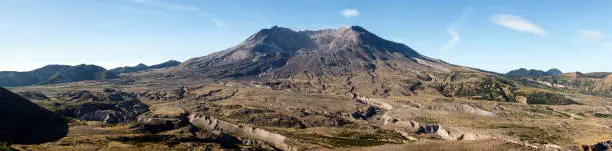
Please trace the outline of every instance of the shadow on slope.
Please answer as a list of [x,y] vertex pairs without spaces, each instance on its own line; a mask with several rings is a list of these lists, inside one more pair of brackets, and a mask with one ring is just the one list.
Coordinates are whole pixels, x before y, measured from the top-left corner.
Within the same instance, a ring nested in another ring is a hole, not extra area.
[[68,129],[67,121],[62,117],[29,101],[26,99],[3,88],[0,88],[0,142],[5,142],[19,144],[37,144],[51,141],[55,141],[67,135]]

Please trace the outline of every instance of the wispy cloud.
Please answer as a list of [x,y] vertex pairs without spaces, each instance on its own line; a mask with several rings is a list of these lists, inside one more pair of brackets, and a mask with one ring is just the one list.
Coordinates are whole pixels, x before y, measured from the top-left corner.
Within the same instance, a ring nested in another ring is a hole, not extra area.
[[216,18],[211,18],[211,21],[218,27],[222,27],[220,28],[226,27],[226,24],[218,19]]
[[224,22],[218,19],[218,18],[211,14],[209,13],[203,12],[199,14],[202,15],[206,17],[213,23],[218,27],[222,28],[227,26]]
[[152,10],[146,9],[133,8],[123,7],[118,7],[118,9],[121,9],[123,11],[135,13],[141,14],[154,15],[168,15],[168,13],[163,11]]
[[465,8],[460,15],[451,25],[447,27],[446,32],[451,38],[449,41],[442,46],[441,51],[446,51],[444,50],[452,49],[455,45],[455,44],[461,40],[458,29],[469,16],[472,10],[472,8],[473,7],[469,6]]
[[169,10],[176,11],[192,11],[196,12],[201,10],[198,7],[176,3],[169,2],[165,1],[157,0],[132,0],[132,1],[143,4],[155,7],[157,7]]
[[512,29],[518,31],[523,32],[530,33],[542,36],[548,36],[548,33],[537,25],[521,17],[507,14],[497,14],[491,18],[491,21],[496,24]]
[[170,2],[171,1],[157,0],[130,0],[141,4],[142,4],[167,10],[172,11],[178,11],[193,12],[206,17],[214,24],[218,27],[222,28],[227,26],[224,22],[210,13],[202,11],[199,7]]
[[601,31],[595,30],[580,30],[579,33],[581,39],[589,41],[596,41],[601,39],[605,37],[605,36]]
[[356,17],[360,14],[359,11],[358,11],[355,9],[345,9],[340,13],[346,18],[350,18],[348,19],[355,17]]

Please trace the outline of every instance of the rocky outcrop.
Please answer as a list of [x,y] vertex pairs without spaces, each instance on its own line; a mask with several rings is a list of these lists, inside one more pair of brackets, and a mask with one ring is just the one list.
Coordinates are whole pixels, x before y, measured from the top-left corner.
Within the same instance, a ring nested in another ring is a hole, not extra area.
[[416,125],[419,125],[417,130],[416,131],[417,134],[431,134],[446,140],[453,140],[454,138],[450,136],[450,131],[443,129],[441,125],[439,124],[429,124],[421,125],[417,123],[413,123]]
[[372,117],[378,113],[379,112],[381,112],[381,109],[375,106],[371,106],[370,104],[365,110],[357,108],[355,112],[351,113],[351,117],[355,118],[356,119],[366,120]]
[[172,101],[180,100],[186,97],[188,90],[184,87],[179,87],[179,88],[171,90],[165,91],[167,90],[152,91],[154,90],[144,91],[139,93],[139,97],[144,99],[153,100]]
[[517,96],[516,99],[517,102],[523,104],[529,104],[527,102],[527,98],[523,96]]
[[144,133],[150,133],[154,134],[165,131],[177,129],[187,126],[189,124],[188,113],[183,113],[177,116],[163,116],[144,114],[139,116],[137,120],[138,124],[133,127],[137,128],[138,133],[139,132]]
[[108,124],[113,124],[123,122],[129,122],[135,120],[137,116],[147,111],[148,111],[147,106],[137,101],[124,101],[122,102],[93,102],[81,103],[73,105],[67,105],[61,109],[57,110],[56,112],[64,116],[76,118],[83,120],[92,121],[102,121]]
[[[448,129],[442,128],[441,124],[430,123],[432,124],[423,124],[416,121],[396,119],[389,115],[388,113],[395,108],[392,105],[378,99],[372,99],[362,96],[356,97],[359,102],[362,102],[387,110],[381,117],[383,121],[383,125],[393,128],[397,132],[399,133],[407,139],[412,140],[416,139],[408,134],[421,134],[430,136],[438,138],[445,140],[474,140],[488,138],[488,137],[469,132],[458,130],[460,129]],[[468,105],[458,105],[454,104],[450,106],[445,106],[441,108],[450,111],[456,111],[484,116],[497,116],[496,114],[480,109],[472,107]]]
[[78,91],[72,91],[61,94],[59,98],[66,99],[69,103],[62,105],[56,112],[64,116],[76,118],[83,120],[94,121],[102,121],[108,124],[112,124],[124,122],[129,122],[135,120],[137,116],[148,111],[148,107],[139,101],[134,94],[110,89],[106,89],[102,92]]
[[455,129],[447,129],[443,128],[441,124],[422,124],[418,122],[409,120],[408,121],[395,119],[387,119],[390,120],[387,125],[398,128],[397,131],[403,134],[406,133],[411,133],[427,135],[433,137],[439,138],[445,140],[476,140],[489,138],[486,136],[480,135]]
[[31,102],[26,99],[3,88],[0,88],[0,142],[6,142],[20,144],[36,144],[45,142],[54,141],[66,136],[68,129],[67,120],[60,116]]
[[200,87],[191,88],[183,86],[175,89],[153,90],[142,91],[138,94],[140,98],[149,100],[162,101],[174,101],[184,99],[186,98],[198,100],[214,101],[218,101],[222,100],[227,99],[234,96],[238,93],[239,89],[237,88],[213,89],[208,89]]
[[581,146],[584,151],[608,151],[612,150],[612,140],[607,140],[609,141],[600,142],[596,144],[592,145],[583,145]]
[[194,125],[201,128],[211,131],[215,133],[226,133],[234,135],[240,137],[244,138],[248,138],[262,141],[270,144],[276,148],[284,150],[296,150],[288,145],[285,141],[287,139],[285,136],[262,129],[253,127],[234,124],[218,119],[214,117],[208,116],[201,114],[190,114],[189,117],[189,122]]

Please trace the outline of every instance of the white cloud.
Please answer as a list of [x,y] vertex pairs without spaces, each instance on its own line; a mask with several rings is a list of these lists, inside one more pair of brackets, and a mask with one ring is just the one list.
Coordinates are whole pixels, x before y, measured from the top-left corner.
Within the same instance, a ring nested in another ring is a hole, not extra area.
[[175,3],[168,2],[160,0],[132,0],[132,1],[143,4],[155,7],[157,7],[173,11],[192,11],[196,12],[201,10],[198,7],[186,5]]
[[459,26],[461,26],[469,16],[470,12],[471,13],[472,8],[473,7],[469,6],[465,8],[460,15],[457,20],[454,21],[446,30],[446,32],[451,38],[448,42],[443,45],[441,50],[443,51],[445,50],[452,49],[455,45],[455,44],[461,40],[458,30]]
[[348,18],[352,18],[358,16],[360,13],[355,9],[346,9],[344,10],[343,10],[341,14],[345,17]]
[[595,30],[580,30],[579,32],[581,39],[586,40],[599,40],[605,37],[605,36],[602,32]]
[[492,22],[502,26],[507,27],[514,30],[522,32],[530,33],[542,36],[546,36],[549,34],[548,33],[537,25],[521,17],[507,14],[498,14],[494,16],[491,19]]

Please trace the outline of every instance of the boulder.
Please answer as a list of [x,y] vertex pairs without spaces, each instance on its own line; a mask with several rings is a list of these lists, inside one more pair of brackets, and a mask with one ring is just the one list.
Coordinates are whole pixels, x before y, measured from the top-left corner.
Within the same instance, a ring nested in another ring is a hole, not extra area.
[[523,104],[527,104],[527,98],[523,96],[517,96],[516,98],[517,102]]
[[375,115],[379,112],[381,112],[381,109],[375,106],[370,106],[364,111],[360,109],[356,110],[355,112],[351,113],[351,117],[353,117],[355,119],[359,119],[366,120]]

